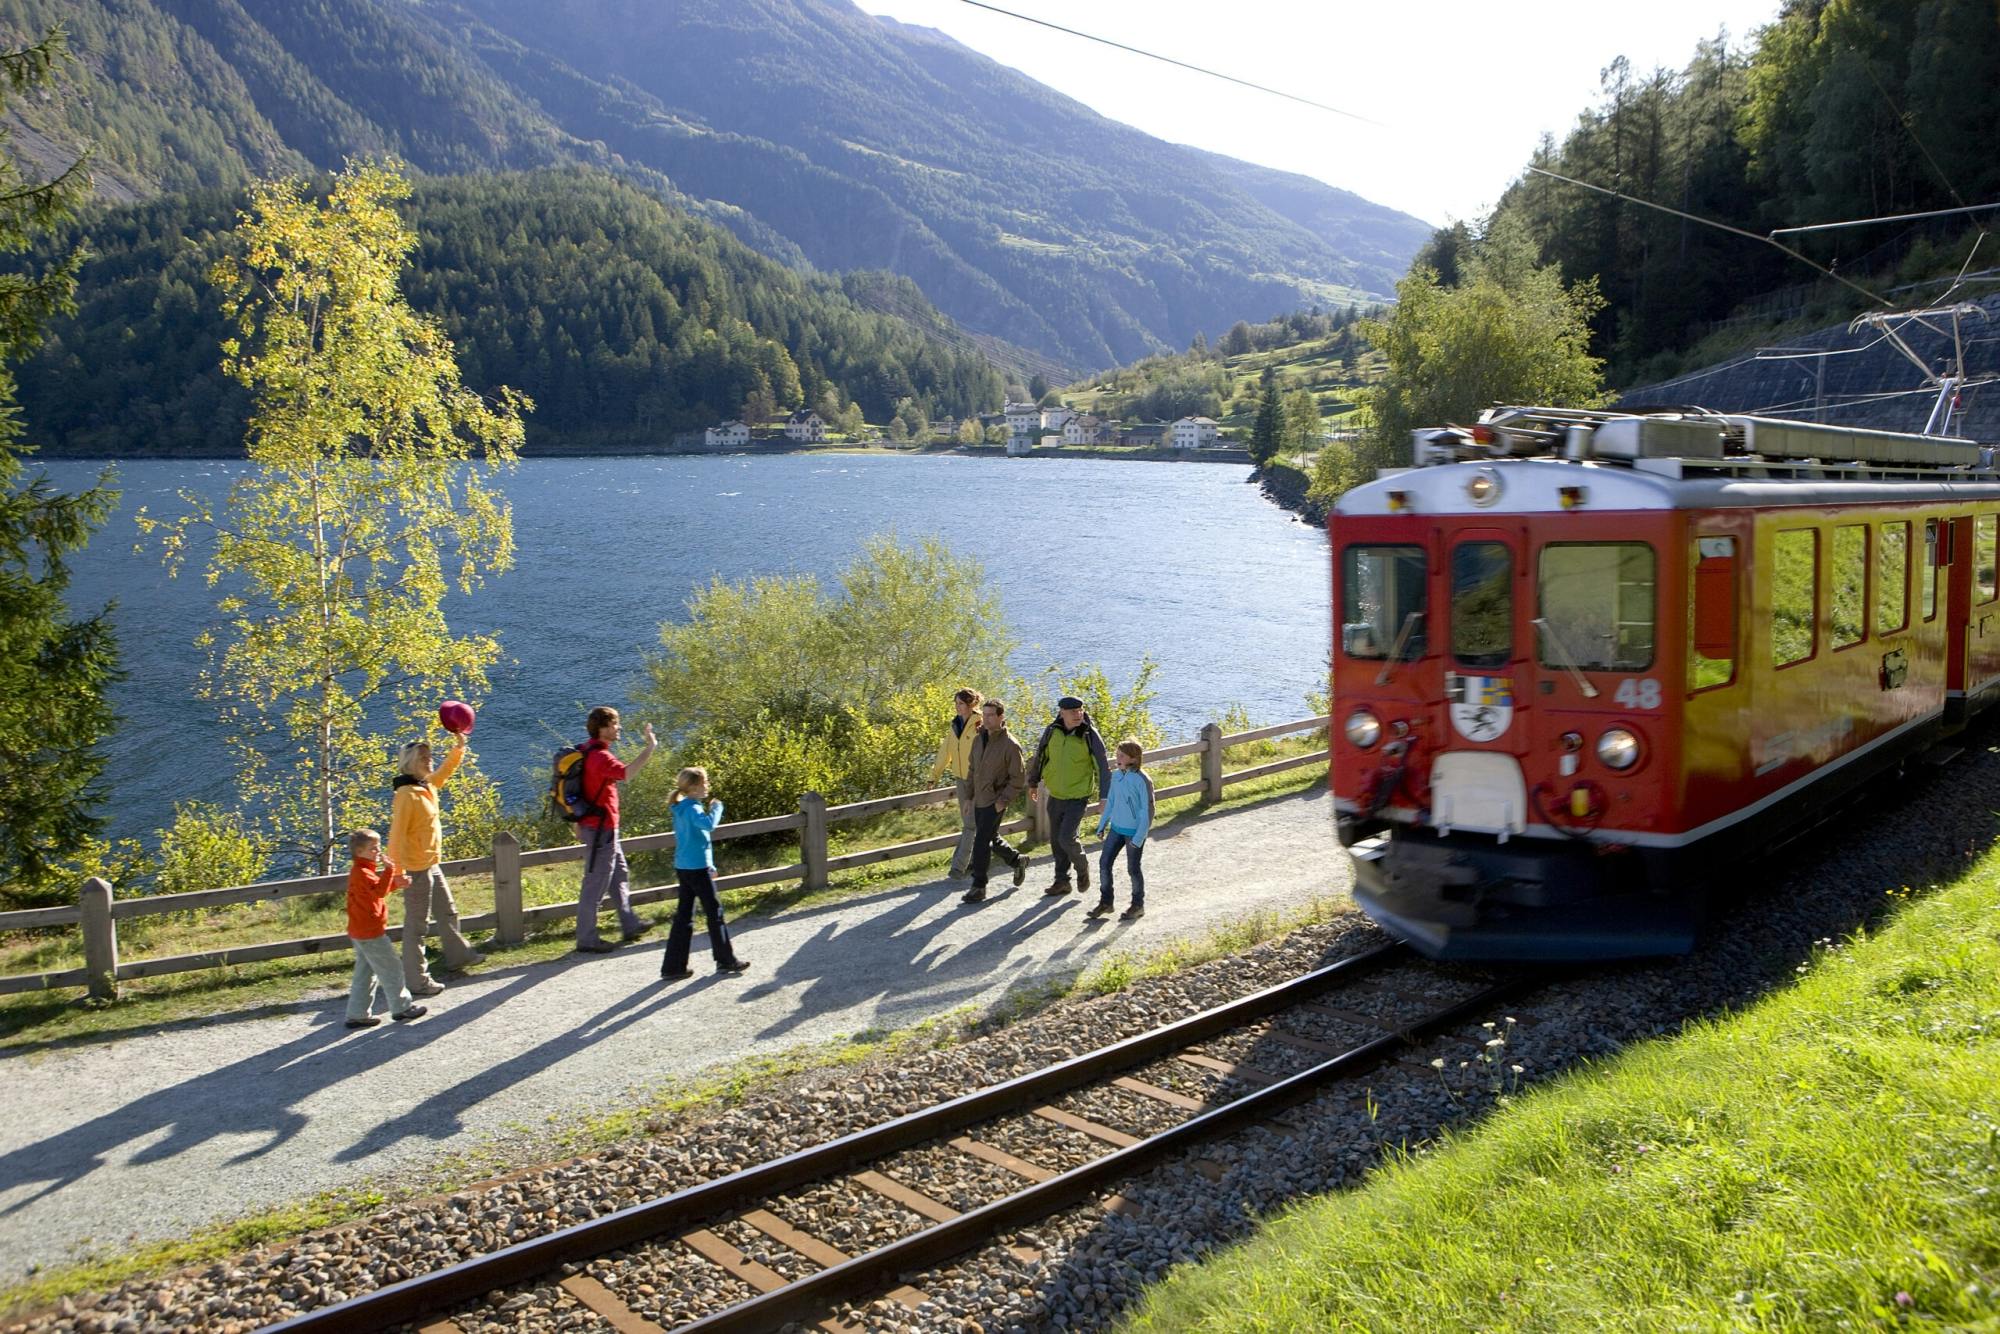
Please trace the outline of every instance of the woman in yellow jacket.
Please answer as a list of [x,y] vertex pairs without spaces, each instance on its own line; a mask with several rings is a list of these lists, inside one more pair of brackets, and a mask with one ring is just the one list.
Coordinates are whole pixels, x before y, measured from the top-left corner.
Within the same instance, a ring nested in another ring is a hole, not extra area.
[[434,916],[447,971],[456,971],[484,960],[459,931],[457,907],[441,870],[442,834],[437,792],[456,770],[465,755],[466,737],[453,733],[455,745],[442,764],[432,770],[432,750],[427,742],[411,742],[402,749],[399,774],[394,783],[388,856],[408,874],[401,950],[406,982],[413,996],[435,995],[445,988],[428,974],[423,940]]

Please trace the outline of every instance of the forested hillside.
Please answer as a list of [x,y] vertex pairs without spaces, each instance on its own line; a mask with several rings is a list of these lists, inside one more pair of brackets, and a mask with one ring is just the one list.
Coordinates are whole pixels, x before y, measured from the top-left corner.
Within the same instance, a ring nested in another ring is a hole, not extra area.
[[95,139],[103,194],[121,200],[339,164],[344,155],[394,151],[424,173],[459,173],[587,162],[670,188],[768,254],[830,270],[883,269],[914,278],[934,305],[968,328],[1083,369],[1186,346],[1196,332],[1216,333],[1244,314],[1387,292],[1428,230],[1417,220],[1315,182],[1165,143],[1117,124],[931,31],[870,17],[846,0],[239,0],[0,0],[0,25],[18,39],[63,20],[79,58],[73,95],[20,122],[21,142],[48,163]]
[[[2000,18],[1992,0],[1787,0],[1776,21],[1747,42],[1706,41],[1683,70],[1636,71],[1621,60],[1605,70],[1602,99],[1559,144],[1545,142],[1533,165],[1760,234],[1779,228],[1994,202],[2000,193]],[[1541,176],[1525,173],[1503,198],[1488,228],[1521,225],[1540,254],[1574,281],[1596,277],[1608,304],[1596,322],[1596,345],[1614,385],[1661,379],[1723,346],[1687,353],[1747,302],[1747,315],[1834,319],[1869,302],[1764,244]],[[1877,288],[1956,272],[1970,250],[1968,227],[2000,216],[1990,214],[1781,237],[1812,258]],[[1436,237],[1424,257],[1448,271],[1453,250],[1471,239],[1463,229]],[[1890,297],[1898,304],[1921,303],[1948,285],[1921,283]],[[1989,240],[1974,269],[2000,264]]]
[[[570,170],[420,179],[407,209],[421,241],[404,286],[415,308],[442,317],[471,388],[511,385],[539,401],[529,421],[528,452],[651,444],[735,414],[754,396],[778,411],[807,405],[831,411],[853,401],[872,421],[888,420],[902,398],[914,398],[932,417],[998,407],[1004,392],[1000,376],[976,351],[927,338],[902,319],[863,309],[831,278],[802,276],[641,191],[596,171]],[[92,254],[80,277],[77,314],[53,322],[44,348],[21,367],[21,402],[37,437],[51,453],[162,455],[240,453],[246,405],[240,388],[221,374],[219,344],[226,330],[206,274],[244,201],[237,191],[207,190],[109,211],[81,229]]]

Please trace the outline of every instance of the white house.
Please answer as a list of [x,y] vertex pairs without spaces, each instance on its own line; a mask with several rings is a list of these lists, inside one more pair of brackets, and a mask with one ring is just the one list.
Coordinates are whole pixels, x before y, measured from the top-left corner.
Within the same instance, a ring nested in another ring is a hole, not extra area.
[[1065,444],[1076,445],[1094,445],[1104,442],[1106,422],[1094,414],[1084,414],[1070,419],[1063,427],[1063,439]]
[[1008,437],[1032,438],[1041,428],[1041,410],[1033,403],[1009,403],[1005,406],[1005,417]]
[[705,436],[706,447],[712,450],[746,447],[750,439],[750,429],[745,423],[732,420],[707,429]]
[[790,440],[801,443],[822,443],[826,437],[825,423],[816,412],[809,410],[799,410],[790,415],[785,427],[785,435]]
[[1170,445],[1176,449],[1192,449],[1212,447],[1218,442],[1219,426],[1213,419],[1202,416],[1177,419],[1171,426]]
[[1056,406],[1042,409],[1040,416],[1040,427],[1046,431],[1063,431],[1068,422],[1078,415],[1074,410],[1066,407]]

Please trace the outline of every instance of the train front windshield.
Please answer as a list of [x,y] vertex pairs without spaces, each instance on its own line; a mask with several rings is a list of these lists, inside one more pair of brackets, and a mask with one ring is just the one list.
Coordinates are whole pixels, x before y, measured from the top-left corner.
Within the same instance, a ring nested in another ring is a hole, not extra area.
[[1425,648],[1425,607],[1426,559],[1422,548],[1414,545],[1356,545],[1346,548],[1343,561],[1341,638],[1342,652],[1350,658],[1381,659],[1393,654],[1404,661],[1421,657]]

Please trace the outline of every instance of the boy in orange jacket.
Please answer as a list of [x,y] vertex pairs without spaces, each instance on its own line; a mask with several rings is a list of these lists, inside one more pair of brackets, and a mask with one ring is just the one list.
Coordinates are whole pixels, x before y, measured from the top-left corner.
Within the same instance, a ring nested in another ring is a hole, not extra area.
[[355,957],[345,1027],[355,1029],[375,1026],[381,1021],[371,1013],[374,990],[378,985],[391,1005],[392,1018],[400,1022],[416,1019],[426,1013],[426,1007],[414,1003],[404,980],[401,962],[386,937],[388,893],[409,883],[393,862],[381,856],[379,834],[370,828],[350,834],[351,865],[347,892],[348,930]]

